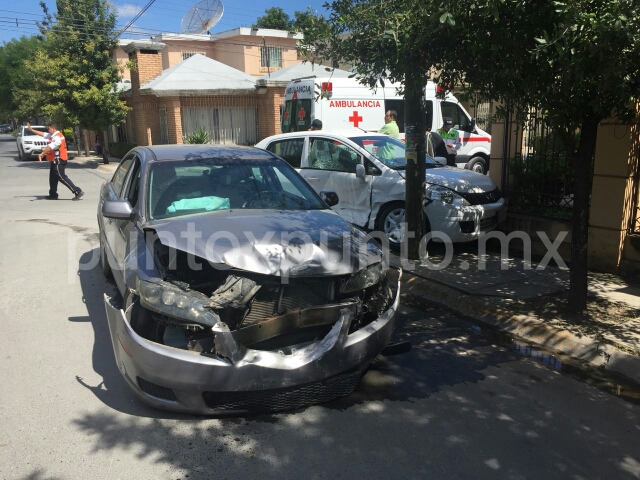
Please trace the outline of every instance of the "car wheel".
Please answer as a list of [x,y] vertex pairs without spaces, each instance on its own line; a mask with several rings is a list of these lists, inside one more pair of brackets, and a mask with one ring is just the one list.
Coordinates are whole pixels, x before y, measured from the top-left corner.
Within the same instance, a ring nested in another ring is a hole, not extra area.
[[487,173],[487,164],[486,160],[482,157],[474,157],[468,162],[467,167],[470,170],[478,173],[485,174]]
[[24,160],[23,155],[21,151],[21,149],[18,145],[18,158],[19,160],[23,160],[23,158]]
[[388,240],[390,248],[396,251],[400,249],[400,246],[404,238],[405,226],[405,208],[404,204],[399,202],[387,205],[381,213],[379,220],[378,230],[384,233],[384,234]]
[[104,275],[107,279],[112,279],[112,273],[110,265],[109,265],[106,253],[106,248],[103,243],[102,234],[100,234],[100,264],[102,271]]

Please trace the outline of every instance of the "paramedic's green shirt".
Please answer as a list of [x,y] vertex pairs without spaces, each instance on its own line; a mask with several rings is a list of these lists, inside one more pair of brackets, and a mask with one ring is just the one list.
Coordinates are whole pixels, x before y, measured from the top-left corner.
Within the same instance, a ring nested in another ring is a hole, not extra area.
[[386,134],[387,135],[393,138],[394,138],[398,139],[399,135],[399,129],[397,124],[396,121],[392,121],[388,123],[387,123],[380,129],[378,133]]

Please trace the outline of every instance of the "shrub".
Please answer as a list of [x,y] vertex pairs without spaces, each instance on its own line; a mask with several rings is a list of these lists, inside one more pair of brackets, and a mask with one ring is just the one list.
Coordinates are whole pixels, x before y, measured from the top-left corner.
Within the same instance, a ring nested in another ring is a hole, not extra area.
[[199,127],[191,133],[183,137],[183,143],[188,144],[204,144],[211,143],[212,137],[210,133]]
[[109,143],[109,155],[113,157],[119,158],[123,158],[126,154],[128,152],[133,148],[137,146],[136,144],[128,143]]

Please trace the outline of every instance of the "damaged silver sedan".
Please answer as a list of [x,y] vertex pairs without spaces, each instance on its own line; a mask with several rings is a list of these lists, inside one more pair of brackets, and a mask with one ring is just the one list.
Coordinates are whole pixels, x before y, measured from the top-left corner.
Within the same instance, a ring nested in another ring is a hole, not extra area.
[[390,341],[398,309],[401,271],[389,268],[378,245],[369,237],[328,208],[339,201],[334,192],[315,193],[289,165],[271,153],[247,147],[185,145],[135,148],[125,156],[110,182],[102,187],[98,214],[101,265],[106,275],[113,275],[123,299],[104,298],[117,365],[129,385],[145,403],[171,410],[207,414],[279,411],[328,401],[352,393],[370,363]]

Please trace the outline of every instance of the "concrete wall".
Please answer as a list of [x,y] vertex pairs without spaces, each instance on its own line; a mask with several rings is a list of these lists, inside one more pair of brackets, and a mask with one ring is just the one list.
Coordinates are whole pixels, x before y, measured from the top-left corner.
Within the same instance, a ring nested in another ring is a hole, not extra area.
[[215,56],[215,44],[212,42],[198,41],[178,40],[174,41],[170,40],[163,41],[167,45],[162,51],[162,68],[165,70],[183,61],[183,53],[198,53],[217,60]]
[[[638,180],[637,175],[640,150],[639,145],[639,131],[637,123],[627,124],[613,118],[601,123],[598,132],[591,199],[589,238],[589,267],[596,270],[611,272],[617,272],[625,255],[625,250],[631,246],[626,240],[634,216],[637,199]],[[633,257],[631,249],[627,255]]]

